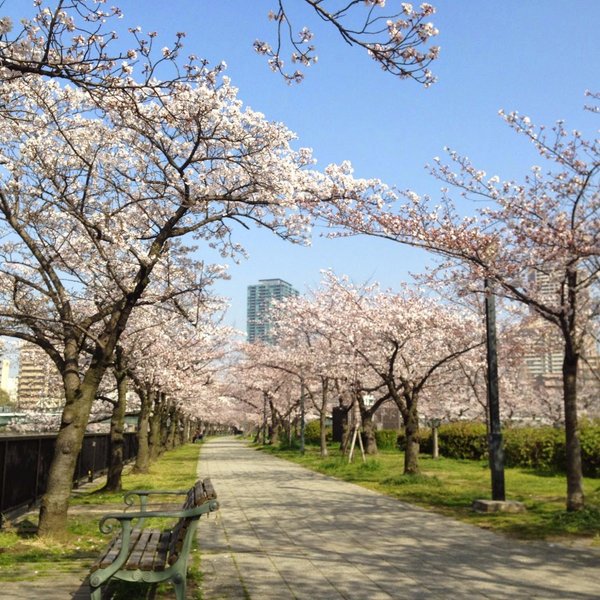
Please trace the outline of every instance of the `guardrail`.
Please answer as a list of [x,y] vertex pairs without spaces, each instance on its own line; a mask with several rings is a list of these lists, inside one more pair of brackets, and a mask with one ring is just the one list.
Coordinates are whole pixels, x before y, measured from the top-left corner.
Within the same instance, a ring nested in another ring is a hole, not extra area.
[[[0,528],[2,524],[2,515],[35,505],[46,490],[48,475],[56,441],[56,434],[0,436]],[[82,449],[78,457],[73,481],[75,488],[81,481],[91,481],[98,475],[106,471],[109,463],[110,438],[108,434],[85,434]],[[126,433],[124,443],[124,463],[135,458],[137,451],[137,437],[135,433]]]

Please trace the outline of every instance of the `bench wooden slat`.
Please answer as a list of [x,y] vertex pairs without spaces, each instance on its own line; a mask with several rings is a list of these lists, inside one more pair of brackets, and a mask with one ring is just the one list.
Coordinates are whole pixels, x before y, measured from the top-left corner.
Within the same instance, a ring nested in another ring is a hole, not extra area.
[[152,530],[144,529],[130,552],[130,554],[125,566],[126,569],[130,570],[139,568],[140,560],[148,542],[151,536]]
[[[120,552],[122,544],[122,540],[120,536],[112,540],[103,556],[95,564],[92,568],[92,570],[96,570],[100,568],[104,568],[111,565],[116,559]],[[141,534],[142,530],[138,529],[133,529],[130,536],[130,548],[136,544]]]
[[156,529],[154,530],[150,530],[150,537],[141,557],[139,561],[139,566],[141,570],[152,570],[154,563],[161,535],[161,531]]
[[170,531],[165,531],[161,533],[161,534],[152,570],[161,571],[165,569],[167,562],[167,555],[170,543],[172,532]]

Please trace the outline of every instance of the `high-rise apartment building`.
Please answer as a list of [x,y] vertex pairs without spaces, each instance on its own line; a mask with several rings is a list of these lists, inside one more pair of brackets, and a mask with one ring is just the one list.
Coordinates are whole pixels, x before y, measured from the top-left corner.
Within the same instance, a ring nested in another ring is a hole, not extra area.
[[11,364],[9,359],[2,359],[2,366],[0,382],[0,388],[6,392],[9,396],[11,402],[15,402],[17,397],[17,381],[16,377],[11,377],[10,373],[11,369]]
[[287,282],[280,279],[260,279],[258,284],[248,286],[247,297],[247,333],[249,342],[253,342],[258,340],[270,343],[272,339],[270,335],[271,324],[268,312],[272,301],[280,300],[287,297],[294,296],[298,296],[299,292],[295,289]]
[[55,407],[62,403],[56,389],[57,372],[54,364],[43,350],[33,344],[23,344],[20,351],[19,364],[18,387],[17,395],[19,408],[24,409],[31,409]]

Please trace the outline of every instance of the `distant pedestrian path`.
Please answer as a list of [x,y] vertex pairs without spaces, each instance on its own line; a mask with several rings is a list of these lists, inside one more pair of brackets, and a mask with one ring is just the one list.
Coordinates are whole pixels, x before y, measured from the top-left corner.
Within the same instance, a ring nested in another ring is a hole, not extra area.
[[202,523],[199,529],[205,600],[230,599],[268,600],[301,599],[337,600],[432,599],[462,598],[591,600],[600,598],[600,550],[594,549],[580,550],[542,543],[518,542],[414,507],[371,491],[312,472],[296,465],[253,450],[236,438],[218,438],[205,443],[201,453],[200,472],[202,477],[209,476],[218,492],[221,507],[216,517]]

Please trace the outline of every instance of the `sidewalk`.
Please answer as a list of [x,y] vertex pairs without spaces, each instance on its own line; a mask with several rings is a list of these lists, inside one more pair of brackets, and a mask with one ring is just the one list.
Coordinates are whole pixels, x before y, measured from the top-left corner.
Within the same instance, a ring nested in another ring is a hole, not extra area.
[[230,438],[219,438],[206,443],[201,452],[200,471],[202,477],[210,476],[222,505],[216,516],[200,523],[199,532],[204,576],[204,600],[238,599],[265,600],[302,599],[347,600],[505,598],[590,600],[600,598],[600,550],[594,549],[578,550],[551,544],[518,542],[414,507],[371,491],[306,470],[296,465],[247,448],[243,442]]

